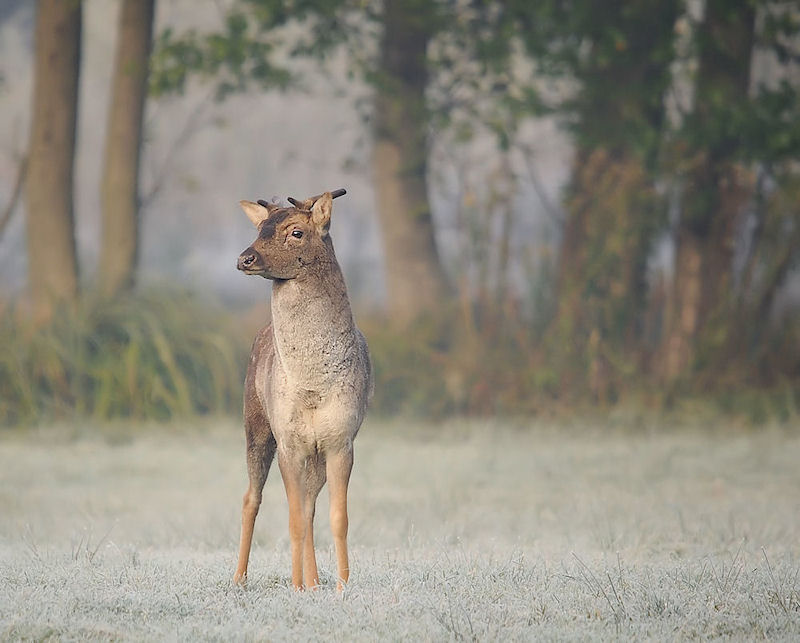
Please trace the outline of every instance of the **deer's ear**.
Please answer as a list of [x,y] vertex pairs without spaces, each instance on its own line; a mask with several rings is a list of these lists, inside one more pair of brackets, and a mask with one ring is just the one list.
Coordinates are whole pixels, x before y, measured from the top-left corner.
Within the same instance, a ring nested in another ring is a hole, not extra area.
[[254,225],[257,227],[265,220],[269,217],[270,212],[267,207],[265,207],[261,204],[245,200],[241,200],[239,203],[244,212]]
[[311,216],[313,222],[320,232],[321,236],[325,236],[329,230],[332,207],[332,196],[330,192],[327,192],[316,199],[312,207]]

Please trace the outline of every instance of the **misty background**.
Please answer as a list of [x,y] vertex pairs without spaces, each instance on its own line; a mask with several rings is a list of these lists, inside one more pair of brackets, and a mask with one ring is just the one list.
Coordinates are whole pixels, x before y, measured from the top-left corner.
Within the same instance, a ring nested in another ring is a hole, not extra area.
[[238,200],[302,198],[344,186],[349,193],[335,203],[332,233],[358,319],[368,338],[378,380],[375,413],[440,416],[596,412],[628,405],[661,414],[696,402],[753,422],[795,418],[800,411],[800,36],[800,16],[794,3],[709,0],[647,0],[629,5],[549,1],[538,3],[399,0],[278,2],[272,0],[15,2],[0,7],[0,340],[0,419],[9,424],[80,415],[167,419],[183,414],[236,411],[249,341],[268,318],[268,284],[235,271],[236,258],[255,236]]
[[[359,308],[378,309],[385,299],[381,246],[377,225],[368,127],[358,106],[371,92],[363,81],[347,76],[347,61],[341,52],[329,56],[324,69],[303,60],[293,62],[302,75],[302,88],[279,91],[252,90],[217,103],[212,82],[193,81],[184,94],[147,100],[141,166],[141,284],[171,281],[241,306],[267,298],[268,287],[261,280],[247,279],[235,270],[236,257],[253,240],[252,226],[237,206],[239,199],[300,197],[344,186],[349,193],[336,202],[332,234],[354,304]],[[120,3],[109,0],[84,1],[75,186],[76,235],[82,281],[88,285],[95,279],[99,252],[101,216],[100,183]],[[35,1],[8,0],[0,10],[0,66],[4,81],[0,91],[0,204],[10,199],[19,158],[25,154],[31,111]],[[556,204],[569,171],[570,143],[551,117],[527,123],[522,133],[524,143],[535,147],[536,154],[517,161],[514,201],[521,213],[513,232],[514,253],[523,253],[543,242],[550,245],[557,230],[526,174],[534,170],[545,198]],[[446,258],[457,252],[454,208],[463,195],[459,185],[466,165],[477,179],[492,171],[493,140],[485,135],[465,149],[453,151],[443,139],[431,158],[430,184],[438,241]],[[154,34],[168,28],[218,30],[231,1],[162,0],[156,3]],[[5,297],[20,295],[25,290],[24,202],[19,203],[0,244],[0,290]],[[525,277],[517,264],[517,282]]]

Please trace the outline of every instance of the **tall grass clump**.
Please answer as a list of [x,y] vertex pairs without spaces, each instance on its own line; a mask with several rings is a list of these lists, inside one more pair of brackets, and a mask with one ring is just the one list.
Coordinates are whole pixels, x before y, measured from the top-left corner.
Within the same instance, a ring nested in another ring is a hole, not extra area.
[[358,321],[369,342],[376,382],[372,410],[379,415],[401,415],[441,417],[451,415],[512,415],[536,412],[554,401],[555,381],[551,370],[539,367],[541,354],[534,327],[511,305],[493,309],[462,300],[444,308],[435,315],[421,317],[408,324],[395,324],[384,319],[374,318]]
[[[407,416],[411,417],[561,415],[612,413],[615,407],[648,414],[693,415],[699,407],[754,425],[796,422],[800,414],[800,380],[797,376],[797,352],[788,348],[799,337],[800,325],[793,324],[778,347],[757,360],[735,362],[726,369],[696,373],[681,390],[664,391],[661,380],[646,368],[635,368],[598,349],[597,356],[577,354],[563,336],[536,324],[513,300],[490,304],[463,298],[410,322],[396,323],[381,315],[360,315],[358,321],[368,340],[375,374],[375,393],[370,412],[377,416]],[[118,300],[88,299],[72,310],[63,310],[49,325],[33,325],[17,306],[0,307],[0,427],[74,418],[153,420],[161,421],[201,414],[239,414],[249,346],[262,318],[221,308],[182,291],[160,290],[133,294]],[[788,374],[770,380],[762,371]]]
[[[666,389],[654,365],[648,365],[626,353],[615,353],[600,343],[586,342],[587,351],[575,351],[571,341],[555,328],[540,328],[512,301],[494,305],[463,300],[403,325],[380,317],[358,319],[369,343],[376,381],[372,412],[380,416],[405,415],[414,417],[547,415],[608,414],[619,408],[649,414],[680,417],[701,405],[714,413],[741,420],[746,425],[795,422],[800,415],[800,380],[797,376],[797,351],[785,340],[775,350],[755,360],[739,360],[725,369],[697,370],[678,388]],[[784,360],[776,368],[770,364],[778,359]],[[787,374],[780,377],[770,376],[771,372]]]
[[225,311],[182,292],[160,292],[136,293],[116,300],[89,299],[70,310],[64,309],[46,325],[34,325],[13,305],[0,313],[0,425],[25,424],[77,416],[101,419],[122,418],[162,420],[195,414],[228,412],[240,409],[241,387],[249,340]]

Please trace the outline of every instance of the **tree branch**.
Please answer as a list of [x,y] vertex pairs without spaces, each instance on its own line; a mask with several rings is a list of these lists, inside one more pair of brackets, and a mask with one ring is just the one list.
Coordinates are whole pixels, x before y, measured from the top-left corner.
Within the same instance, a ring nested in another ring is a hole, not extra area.
[[183,126],[175,138],[154,175],[153,183],[147,193],[141,195],[139,206],[140,215],[146,211],[159,194],[170,177],[178,154],[200,129],[202,119],[212,99],[213,90],[208,93],[204,99],[197,103],[184,122]]
[[21,195],[27,173],[28,161],[27,156],[23,156],[20,160],[18,165],[17,174],[11,196],[8,202],[0,215],[0,239],[1,239],[15,209]]

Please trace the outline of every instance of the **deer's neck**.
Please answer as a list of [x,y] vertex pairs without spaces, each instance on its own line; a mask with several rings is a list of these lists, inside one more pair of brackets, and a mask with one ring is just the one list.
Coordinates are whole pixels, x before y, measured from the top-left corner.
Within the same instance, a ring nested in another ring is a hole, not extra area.
[[271,303],[273,329],[277,359],[287,376],[302,388],[322,392],[344,371],[352,352],[355,340],[355,327],[343,277],[337,262],[333,259],[320,264],[318,269],[298,279],[274,282]]

